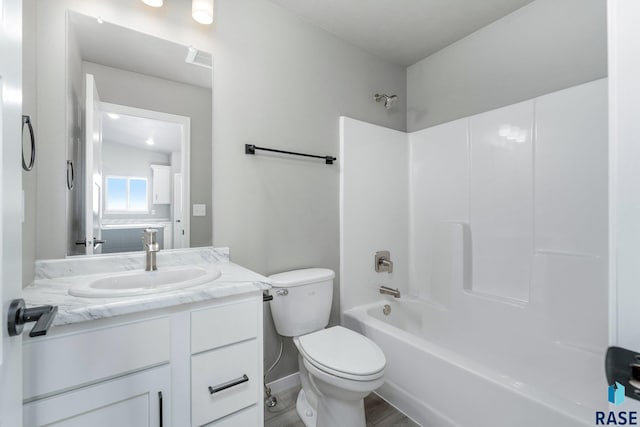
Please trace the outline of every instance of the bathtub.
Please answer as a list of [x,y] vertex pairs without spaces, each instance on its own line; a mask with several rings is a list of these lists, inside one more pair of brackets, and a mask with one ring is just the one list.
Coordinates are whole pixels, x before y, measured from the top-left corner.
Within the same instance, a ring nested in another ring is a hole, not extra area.
[[[499,335],[501,331],[481,337],[470,327],[465,328],[453,321],[447,310],[424,301],[405,297],[398,299],[386,299],[377,303],[353,308],[343,313],[343,325],[370,338],[380,346],[387,358],[386,382],[377,392],[385,399],[423,426],[434,427],[543,427],[594,426],[594,410],[608,410],[603,363],[599,355],[591,355],[552,343],[545,347],[536,341],[535,337],[512,337],[492,342],[490,336]],[[386,315],[382,310],[386,304],[391,311]],[[598,372],[586,372],[587,368]]]

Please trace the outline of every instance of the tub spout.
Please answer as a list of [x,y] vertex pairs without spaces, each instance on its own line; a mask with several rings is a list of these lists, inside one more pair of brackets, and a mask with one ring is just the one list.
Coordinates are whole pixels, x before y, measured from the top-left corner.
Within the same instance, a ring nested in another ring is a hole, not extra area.
[[399,290],[397,288],[395,289],[385,286],[381,286],[379,289],[380,294],[389,295],[393,296],[395,298],[400,298],[401,295]]

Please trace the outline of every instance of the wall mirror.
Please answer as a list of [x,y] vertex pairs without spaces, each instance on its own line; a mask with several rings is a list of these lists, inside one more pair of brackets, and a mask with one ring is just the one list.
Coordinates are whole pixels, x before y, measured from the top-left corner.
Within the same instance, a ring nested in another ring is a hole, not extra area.
[[[162,249],[180,248],[210,244],[211,222],[206,212],[211,209],[211,179],[193,179],[193,161],[206,160],[210,166],[211,146],[211,112],[212,58],[210,53],[145,34],[69,10],[67,22],[67,63],[68,83],[67,116],[72,133],[68,142],[67,183],[68,255],[85,255],[143,250],[142,235],[145,228],[155,228]],[[208,236],[208,241],[201,241],[202,236]]]

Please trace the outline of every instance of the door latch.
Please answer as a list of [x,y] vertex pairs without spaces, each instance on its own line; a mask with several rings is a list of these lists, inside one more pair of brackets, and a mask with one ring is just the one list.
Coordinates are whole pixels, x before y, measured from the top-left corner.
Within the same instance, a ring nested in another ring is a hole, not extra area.
[[50,327],[58,310],[58,306],[46,305],[31,308],[27,308],[24,299],[15,299],[10,304],[8,312],[8,319],[7,323],[9,336],[16,336],[22,333],[25,323],[32,322],[37,322],[30,332],[28,336],[33,337],[45,335]]
[[625,395],[636,400],[640,400],[640,353],[617,347],[609,347],[606,354],[605,363],[606,374],[608,383],[613,384],[617,382],[625,387]]

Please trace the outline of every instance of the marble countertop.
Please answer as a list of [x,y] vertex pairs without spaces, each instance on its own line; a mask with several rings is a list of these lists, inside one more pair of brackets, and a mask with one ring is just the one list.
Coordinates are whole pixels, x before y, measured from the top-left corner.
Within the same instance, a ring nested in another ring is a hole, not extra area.
[[58,306],[58,313],[54,319],[53,326],[65,325],[150,310],[238,295],[270,288],[268,280],[263,276],[229,261],[229,253],[227,248],[196,248],[192,249],[167,250],[157,253],[158,268],[191,265],[220,267],[221,276],[211,283],[167,292],[137,296],[102,298],[85,298],[70,296],[68,291],[72,286],[117,272],[144,270],[145,253],[133,253],[72,257],[65,259],[36,262],[36,280],[24,289],[23,296],[28,306],[51,304]]

